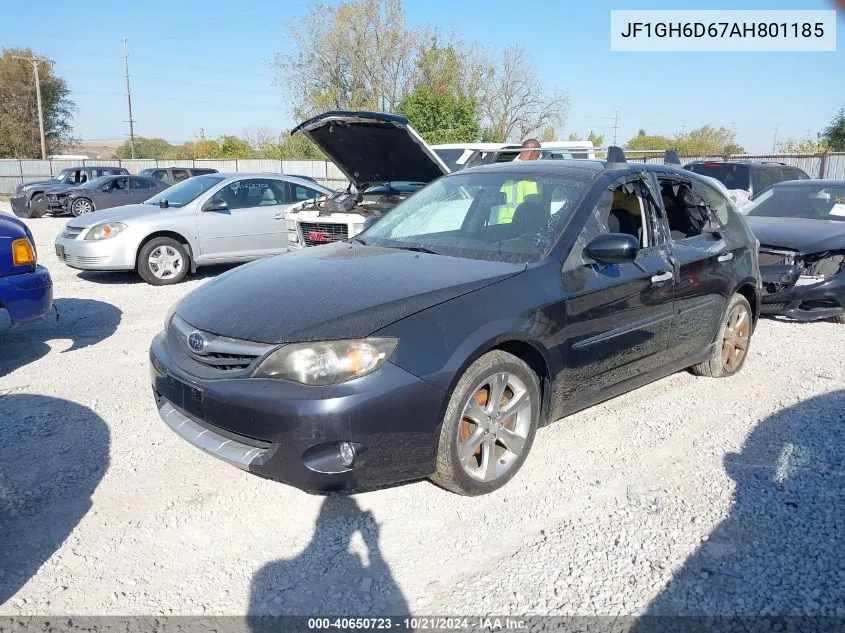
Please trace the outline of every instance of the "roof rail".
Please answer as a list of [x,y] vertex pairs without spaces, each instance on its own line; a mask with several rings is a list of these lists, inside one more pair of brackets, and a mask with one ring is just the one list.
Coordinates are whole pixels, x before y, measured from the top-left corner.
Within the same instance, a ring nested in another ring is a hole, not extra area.
[[624,152],[621,147],[615,146],[610,146],[607,150],[607,157],[605,167],[606,170],[622,169],[627,167],[627,161]]
[[677,153],[675,150],[666,150],[664,158],[664,165],[674,165],[681,166],[681,162]]

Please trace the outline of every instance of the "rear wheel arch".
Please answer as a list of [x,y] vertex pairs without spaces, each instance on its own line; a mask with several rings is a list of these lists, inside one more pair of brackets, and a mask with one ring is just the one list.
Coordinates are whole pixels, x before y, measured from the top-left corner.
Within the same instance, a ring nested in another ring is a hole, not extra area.
[[746,281],[736,288],[734,292],[743,295],[748,301],[751,308],[752,316],[752,326],[756,327],[759,316],[758,292],[756,287],[751,281]]

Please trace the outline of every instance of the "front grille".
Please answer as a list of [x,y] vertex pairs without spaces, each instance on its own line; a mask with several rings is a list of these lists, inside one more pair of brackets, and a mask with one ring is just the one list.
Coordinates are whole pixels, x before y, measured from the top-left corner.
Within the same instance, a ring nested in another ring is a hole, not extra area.
[[[227,373],[242,372],[250,367],[274,347],[268,344],[229,338],[212,334],[195,328],[177,316],[173,320],[172,325],[173,331],[172,335],[178,339],[178,343],[185,356],[203,370],[205,374],[212,375]],[[189,337],[193,334],[199,334],[205,343],[201,351],[197,351],[190,346]]]
[[74,239],[82,233],[86,229],[76,227],[66,226],[62,234],[62,237],[70,239]]
[[792,265],[795,261],[795,253],[791,251],[775,250],[765,250],[761,248],[758,258],[760,268],[761,267],[769,266]]
[[348,237],[348,228],[346,224],[332,223],[308,222],[301,222],[300,226],[303,242],[306,246],[316,246],[346,240]]

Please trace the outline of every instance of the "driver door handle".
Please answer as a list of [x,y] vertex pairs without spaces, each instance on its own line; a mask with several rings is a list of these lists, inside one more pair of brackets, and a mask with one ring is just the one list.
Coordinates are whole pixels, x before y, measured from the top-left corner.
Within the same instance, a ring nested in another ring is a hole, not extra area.
[[655,275],[651,277],[651,283],[657,283],[667,281],[673,278],[673,271],[667,271],[662,273]]
[[724,262],[729,261],[733,259],[733,254],[732,252],[728,252],[720,255],[717,257],[717,261],[720,262]]

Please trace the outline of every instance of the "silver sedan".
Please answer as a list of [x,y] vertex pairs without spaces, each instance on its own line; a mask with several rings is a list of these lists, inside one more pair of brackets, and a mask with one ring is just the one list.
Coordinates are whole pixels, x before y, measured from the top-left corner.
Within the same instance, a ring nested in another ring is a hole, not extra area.
[[70,220],[55,241],[56,256],[70,267],[91,270],[136,270],[143,279],[153,285],[176,284],[197,267],[212,264],[245,262],[284,252],[288,249],[286,212],[295,202],[329,194],[330,189],[306,179],[283,175],[233,173],[196,176],[167,189],[143,203],[94,212]]

